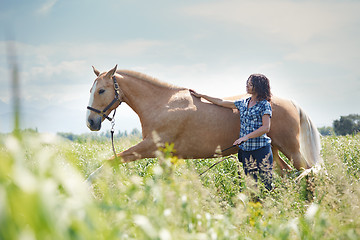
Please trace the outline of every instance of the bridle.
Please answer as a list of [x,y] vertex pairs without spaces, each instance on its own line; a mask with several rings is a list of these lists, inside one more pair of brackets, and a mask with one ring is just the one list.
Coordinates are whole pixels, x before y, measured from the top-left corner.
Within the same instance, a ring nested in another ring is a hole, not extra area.
[[114,99],[105,107],[102,111],[94,108],[90,106],[87,106],[87,110],[88,109],[98,114],[111,122],[112,125],[111,132],[112,147],[115,158],[116,160],[117,158],[117,156],[114,145],[114,131],[115,121],[116,107],[114,110],[112,118],[105,114],[116,102],[119,102],[119,106],[122,102],[120,98],[120,91],[121,91],[117,82],[115,76],[112,77],[114,87],[115,95]]
[[119,106],[122,102],[119,97],[120,95],[120,89],[118,84],[115,78],[115,76],[112,77],[113,80],[115,95],[114,99],[105,107],[102,111],[94,108],[90,106],[87,106],[87,110],[88,109],[98,114],[111,122],[113,121],[116,111],[116,109],[115,108],[113,116],[112,118],[105,114],[116,102],[119,102]]

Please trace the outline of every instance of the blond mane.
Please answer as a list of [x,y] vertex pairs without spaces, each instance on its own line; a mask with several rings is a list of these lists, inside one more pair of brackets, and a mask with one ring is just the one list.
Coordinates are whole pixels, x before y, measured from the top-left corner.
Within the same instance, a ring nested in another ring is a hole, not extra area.
[[159,80],[158,79],[147,75],[136,71],[128,70],[117,70],[116,72],[121,75],[126,75],[130,77],[136,78],[141,80],[152,84],[156,86],[172,89],[186,89],[181,87],[180,87],[170,84],[163,82]]

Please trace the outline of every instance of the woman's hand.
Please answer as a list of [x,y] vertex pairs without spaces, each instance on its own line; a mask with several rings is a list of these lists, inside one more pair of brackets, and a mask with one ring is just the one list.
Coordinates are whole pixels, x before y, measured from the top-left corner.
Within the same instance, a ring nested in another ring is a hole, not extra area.
[[248,140],[247,136],[245,136],[236,140],[235,141],[233,144],[234,145],[239,145]]
[[202,94],[200,94],[191,89],[189,89],[190,93],[194,96],[198,98],[201,98],[202,96]]

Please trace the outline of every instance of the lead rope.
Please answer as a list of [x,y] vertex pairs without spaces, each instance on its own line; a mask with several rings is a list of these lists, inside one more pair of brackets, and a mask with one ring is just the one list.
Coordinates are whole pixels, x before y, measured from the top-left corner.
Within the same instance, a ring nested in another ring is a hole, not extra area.
[[224,158],[218,161],[211,166],[206,170],[200,174],[198,175],[201,176],[207,172],[212,168],[223,161],[228,159],[232,157],[231,155],[230,157]]
[[[114,110],[113,116],[111,120],[111,134],[112,148],[114,155],[116,161],[117,157],[117,156],[114,145],[114,135],[115,119],[116,107]],[[116,99],[120,102],[119,106],[121,103],[121,102],[119,98],[120,93],[120,89],[115,77],[115,76],[112,77],[114,85],[115,97],[113,101]]]
[[[224,158],[218,161],[212,165],[206,170],[200,174],[198,175],[201,176],[207,172],[212,168],[223,161],[228,159],[232,157],[231,155],[230,157]],[[228,150],[236,146],[239,146],[237,145],[233,145],[227,148],[220,152],[223,153]],[[207,158],[213,157],[211,156]]]
[[111,122],[111,134],[112,148],[114,155],[115,159],[117,159],[117,156],[114,145],[114,136],[115,118],[114,118],[116,111],[116,110],[115,108]]

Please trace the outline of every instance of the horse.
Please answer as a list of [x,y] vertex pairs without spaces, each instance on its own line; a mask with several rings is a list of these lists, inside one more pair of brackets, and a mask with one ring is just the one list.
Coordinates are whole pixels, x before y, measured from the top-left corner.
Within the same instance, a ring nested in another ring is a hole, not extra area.
[[[191,94],[189,89],[168,84],[157,79],[135,71],[125,70],[117,70],[117,64],[112,70],[102,73],[93,67],[96,77],[90,90],[90,99],[87,114],[87,125],[90,130],[97,131],[101,129],[101,123],[106,119],[112,120],[108,115],[124,101],[138,116],[141,123],[143,140],[109,160],[120,159],[122,164],[140,159],[156,157],[159,144],[173,143],[178,157],[184,159],[197,159],[214,157],[218,155],[219,151],[226,149],[239,137],[240,127],[240,119],[238,110],[221,107],[196,97]],[[291,166],[284,161],[279,154],[279,150],[288,158],[297,170],[309,169],[321,163],[320,150],[320,134],[308,116],[300,106],[293,101],[273,96],[270,103],[273,111],[270,130],[267,135],[272,139],[271,145],[274,160],[281,171],[292,170]],[[232,148],[222,153],[223,157],[237,152],[237,148]],[[245,98],[246,94],[228,98],[233,100]]]

